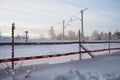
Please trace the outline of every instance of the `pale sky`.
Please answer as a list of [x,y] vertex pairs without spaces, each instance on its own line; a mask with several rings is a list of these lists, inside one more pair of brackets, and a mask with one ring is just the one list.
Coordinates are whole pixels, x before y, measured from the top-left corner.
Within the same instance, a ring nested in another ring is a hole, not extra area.
[[[26,30],[30,30],[31,28],[31,33],[36,35],[42,33],[40,34],[48,35],[48,31],[52,25],[56,31],[56,33],[58,33],[62,32],[62,22],[63,18],[66,22],[67,23],[70,19],[71,18],[80,18],[80,10],[85,8],[89,8],[84,12],[84,29],[85,35],[89,35],[90,34],[95,30],[97,30],[105,32],[112,31],[112,32],[117,30],[120,31],[120,0],[0,0],[0,27],[9,26],[11,26],[12,22],[15,22],[16,24],[16,32],[20,32],[22,32],[17,34],[21,34]],[[70,26],[67,26],[65,30],[67,31],[70,30],[78,31],[78,30],[80,27],[80,21],[75,21],[70,23]],[[5,31],[0,31],[3,32]],[[18,31],[17,30],[18,28]]]

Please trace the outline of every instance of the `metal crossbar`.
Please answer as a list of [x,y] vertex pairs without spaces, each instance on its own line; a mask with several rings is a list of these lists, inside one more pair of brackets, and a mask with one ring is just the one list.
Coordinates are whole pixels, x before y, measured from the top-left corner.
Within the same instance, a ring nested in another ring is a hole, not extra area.
[[[65,44],[77,44],[80,42],[78,41],[74,41],[72,42],[26,42],[28,43],[24,42],[15,42],[14,45],[59,45],[62,44],[60,45]],[[108,43],[120,43],[120,41],[109,41],[111,42],[107,41],[81,41],[80,43],[85,44],[95,44]],[[1,43],[0,44],[1,45],[11,45],[13,43],[9,42],[4,42],[6,43],[3,42]]]

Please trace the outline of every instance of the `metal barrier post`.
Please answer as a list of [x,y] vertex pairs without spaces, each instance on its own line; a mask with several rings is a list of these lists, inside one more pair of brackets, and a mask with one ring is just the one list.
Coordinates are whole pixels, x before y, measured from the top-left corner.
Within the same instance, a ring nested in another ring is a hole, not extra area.
[[80,33],[80,29],[78,35],[79,33],[78,37],[79,35],[79,54],[80,52],[79,56],[79,60],[81,60],[82,56],[81,55],[81,39],[80,35],[81,37]]
[[108,42],[109,53],[110,55],[110,45],[111,35],[109,31],[108,35],[109,43]]
[[[12,23],[12,60],[14,57],[14,35],[15,23]],[[12,69],[14,69],[14,61],[12,61]]]

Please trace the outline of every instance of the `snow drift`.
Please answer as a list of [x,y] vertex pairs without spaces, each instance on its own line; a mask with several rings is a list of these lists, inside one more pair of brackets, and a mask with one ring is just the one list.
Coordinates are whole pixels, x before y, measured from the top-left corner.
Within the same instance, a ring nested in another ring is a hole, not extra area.
[[55,76],[52,80],[120,80],[120,74],[110,73],[91,73],[93,72],[82,73],[78,71],[75,71],[69,70],[68,73]]
[[[14,77],[14,80],[120,80],[120,52],[117,52],[112,54],[108,55],[110,54],[95,56],[97,57],[93,59],[89,59],[79,60],[71,61],[63,63],[55,64],[40,64],[29,66],[21,66],[18,70],[17,68],[16,73]],[[3,68],[1,71],[0,69],[0,80],[12,80],[13,78],[13,76],[11,76],[4,72]],[[32,70],[28,76],[26,78],[26,72],[28,72],[28,70]],[[34,66],[34,70],[33,68]]]

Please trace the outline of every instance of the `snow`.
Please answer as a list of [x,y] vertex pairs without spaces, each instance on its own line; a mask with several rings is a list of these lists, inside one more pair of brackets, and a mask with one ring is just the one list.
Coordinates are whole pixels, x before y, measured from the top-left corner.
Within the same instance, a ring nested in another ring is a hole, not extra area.
[[[64,53],[75,52],[79,51],[78,44],[64,44],[66,45],[62,44],[64,45],[28,45],[30,46],[26,45],[21,45],[15,46],[15,57],[23,57],[24,54],[24,58],[26,56],[35,56],[42,55],[53,54]],[[57,58],[45,59],[39,60],[35,60],[23,61],[23,65],[29,65],[43,63],[51,63],[49,64],[59,63],[66,62],[72,60],[78,60],[79,58],[79,56],[77,55],[72,55],[74,56],[63,57]],[[0,46],[0,58],[11,58],[11,46]],[[84,44],[85,47],[89,50],[103,49],[108,48],[108,44],[107,43],[105,44]],[[104,54],[108,54],[108,51],[104,51],[106,52],[92,53],[95,55]],[[83,60],[85,58],[92,58],[87,54],[86,54],[82,55]],[[120,45],[118,44],[111,44],[111,47],[120,47]],[[111,52],[113,52],[112,50]]]
[[[75,55],[69,56],[52,58],[48,58],[40,60],[36,60],[22,61],[14,62],[16,63],[16,67],[14,71],[8,68],[9,69],[4,69],[1,65],[5,66],[6,68],[6,65],[11,65],[11,63],[5,63],[0,64],[0,76],[0,80],[39,80],[120,80],[120,52],[119,50],[117,51],[111,51],[112,54],[108,55],[108,51],[96,53],[91,53],[97,56],[93,59],[91,59],[89,55],[86,54],[82,55],[82,59],[81,61],[77,60],[79,59],[79,55]],[[71,52],[75,52],[79,50],[78,46],[80,45],[76,44],[68,44],[66,45],[28,45],[23,45],[15,46],[15,57],[32,56],[42,55],[51,54],[66,53]],[[11,56],[11,46],[0,46],[0,57],[1,59],[6,58],[10,58]],[[105,44],[84,44],[85,47],[90,50],[101,49],[109,48],[107,43]],[[112,42],[111,46],[112,48],[116,47],[120,47],[120,44],[113,44]],[[47,40],[45,40],[45,41],[49,41]],[[44,39],[43,41],[44,43]]]
[[[118,52],[108,55],[107,53],[106,55],[96,56],[96,58],[92,59],[84,59],[80,61],[80,60],[71,61],[63,63],[55,64],[39,64],[30,66],[26,66],[20,67],[20,68],[16,70],[16,75],[14,77],[15,80],[120,80],[120,63],[119,65],[120,57],[120,52]],[[12,80],[12,77],[8,75],[3,71],[5,70],[1,70],[0,73],[0,80]],[[28,70],[33,70],[31,74],[26,79],[25,75]],[[33,69],[34,67],[34,71]]]
[[53,80],[120,80],[120,75],[113,74],[105,73],[100,73],[102,74],[87,72],[89,73],[82,73],[78,71],[74,71],[74,73],[71,71],[70,71],[66,74],[68,75],[60,75],[53,78]]

